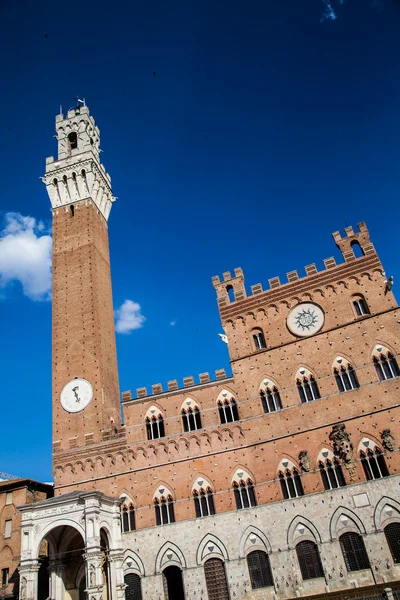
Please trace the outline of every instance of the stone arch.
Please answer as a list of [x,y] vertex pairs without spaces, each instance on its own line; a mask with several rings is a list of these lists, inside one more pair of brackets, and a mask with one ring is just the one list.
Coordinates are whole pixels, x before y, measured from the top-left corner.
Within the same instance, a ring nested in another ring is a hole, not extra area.
[[136,574],[141,577],[145,576],[145,570],[144,565],[141,559],[138,554],[136,554],[133,550],[129,549],[124,552],[123,568],[124,574],[132,573]]
[[375,528],[377,531],[381,531],[389,524],[395,522],[400,522],[400,503],[396,500],[386,496],[383,496],[376,505],[373,516]]
[[210,488],[215,493],[215,486],[211,479],[207,476],[202,473],[198,473],[192,481],[191,485],[189,489],[189,496],[193,495],[193,490],[200,491],[198,490]]
[[198,565],[203,565],[205,561],[211,558],[215,558],[222,559],[224,562],[229,560],[227,551],[225,546],[219,538],[212,534],[210,532],[204,536],[199,545],[197,551],[196,559]]
[[42,542],[49,533],[50,535],[52,531],[61,526],[65,526],[73,528],[77,532],[81,535],[82,539],[85,541],[86,537],[84,528],[81,524],[74,521],[66,518],[62,519],[57,518],[56,522],[49,523],[42,531],[40,537],[37,538],[32,545],[32,554],[33,558],[38,558],[39,549]]
[[378,357],[382,354],[387,354],[389,351],[393,356],[397,356],[397,352],[395,348],[389,343],[387,341],[383,342],[377,340],[371,352],[371,356],[375,356]]
[[168,541],[169,542],[165,542],[158,552],[156,557],[155,566],[156,573],[159,573],[167,567],[170,566],[176,566],[182,569],[186,568],[186,561],[184,556],[182,552],[179,547],[172,542]]
[[259,550],[267,552],[268,554],[272,552],[271,545],[266,535],[258,528],[254,526],[250,525],[246,529],[242,534],[239,544],[239,557],[244,558],[250,551]]
[[315,288],[317,289],[313,290],[313,294],[318,294],[316,293],[320,294],[320,296],[324,298],[325,297],[325,293],[324,293],[323,289],[319,288]]
[[302,541],[312,541],[317,543],[321,543],[321,537],[317,529],[312,522],[303,516],[297,515],[292,521],[289,526],[287,536],[287,544],[289,548],[294,547],[298,543]]
[[342,506],[339,506],[332,515],[330,523],[330,536],[332,540],[336,539],[343,534],[349,532],[353,532],[361,534],[365,534],[366,532],[364,525],[356,513],[349,509]]

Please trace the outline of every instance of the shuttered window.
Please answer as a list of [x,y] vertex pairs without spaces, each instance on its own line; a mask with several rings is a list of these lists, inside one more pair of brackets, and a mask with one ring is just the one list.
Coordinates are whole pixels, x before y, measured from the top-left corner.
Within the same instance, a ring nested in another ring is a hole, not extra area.
[[213,558],[206,561],[204,565],[204,569],[207,589],[208,596],[208,600],[229,600],[229,596],[224,563],[220,559]]
[[126,600],[142,600],[141,579],[137,574],[130,573],[124,576],[124,581],[127,586],[125,590],[125,596]]
[[302,575],[303,580],[316,578],[324,576],[322,565],[317,544],[311,541],[304,541],[297,544],[296,549],[298,559]]
[[260,551],[254,551],[247,555],[247,560],[252,588],[255,589],[271,586],[274,584],[269,558],[266,552]]
[[350,571],[355,571],[370,568],[370,564],[363,540],[361,535],[353,532],[349,532],[342,535],[339,539],[347,570]]
[[394,563],[400,563],[400,523],[395,522],[388,525],[384,528],[384,532],[390,549],[391,551]]

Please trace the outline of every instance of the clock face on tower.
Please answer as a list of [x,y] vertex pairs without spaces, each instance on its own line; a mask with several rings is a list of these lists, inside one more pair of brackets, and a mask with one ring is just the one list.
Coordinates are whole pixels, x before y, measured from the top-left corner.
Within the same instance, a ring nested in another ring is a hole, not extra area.
[[288,329],[295,335],[301,337],[307,337],[316,334],[322,327],[324,323],[324,313],[320,306],[313,303],[301,303],[293,308],[289,313],[287,320]]
[[64,386],[63,390],[61,391],[60,400],[62,406],[67,412],[72,413],[80,412],[86,408],[92,399],[93,393],[93,389],[91,385],[87,380],[77,378],[72,380]]

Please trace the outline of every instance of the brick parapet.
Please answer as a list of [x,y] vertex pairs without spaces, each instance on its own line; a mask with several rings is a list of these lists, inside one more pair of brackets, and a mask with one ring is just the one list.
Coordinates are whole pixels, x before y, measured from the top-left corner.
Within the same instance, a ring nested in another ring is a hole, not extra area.
[[322,272],[317,271],[313,274],[309,274],[304,277],[297,280],[275,286],[268,290],[259,292],[240,301],[235,301],[230,304],[220,305],[220,309],[221,319],[223,323],[229,318],[233,318],[239,315],[244,311],[254,309],[262,305],[283,301],[314,288],[332,283],[332,281],[349,277],[353,275],[361,274],[365,270],[379,269],[383,272],[382,266],[378,256],[375,254],[358,258],[351,262],[346,262],[337,266],[329,268]]
[[[192,376],[183,378],[183,386],[179,388],[177,380],[169,381],[168,390],[163,391],[161,384],[153,384],[151,387],[153,393],[147,394],[147,387],[137,388],[136,393],[137,393],[136,398],[132,397],[132,391],[129,390],[122,393],[122,401],[124,404],[132,402],[146,402],[150,399],[161,398],[170,396],[184,392],[189,392],[193,390],[200,390],[207,387],[226,382],[233,382],[233,376],[227,377],[225,369],[216,370],[216,380],[210,380],[208,372],[199,374],[199,383],[195,383]],[[186,380],[187,385],[184,384]]]

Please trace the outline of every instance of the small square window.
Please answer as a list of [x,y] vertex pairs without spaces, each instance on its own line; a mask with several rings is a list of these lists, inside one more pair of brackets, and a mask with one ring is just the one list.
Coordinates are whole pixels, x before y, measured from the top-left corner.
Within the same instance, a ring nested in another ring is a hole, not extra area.
[[7,568],[3,569],[2,570],[2,587],[6,587],[8,585],[9,579],[9,569]]
[[7,538],[11,537],[12,527],[12,520],[6,520],[5,522],[4,537]]
[[7,492],[6,495],[6,505],[9,505],[13,503],[13,493],[11,492]]

